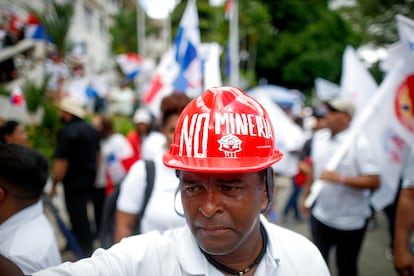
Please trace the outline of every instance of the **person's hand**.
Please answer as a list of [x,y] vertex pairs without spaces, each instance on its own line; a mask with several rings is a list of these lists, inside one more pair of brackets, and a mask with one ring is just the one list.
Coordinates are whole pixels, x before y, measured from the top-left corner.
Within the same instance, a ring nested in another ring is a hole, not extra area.
[[306,197],[304,196],[303,196],[300,201],[300,207],[302,215],[306,218],[308,218],[310,215],[310,208],[306,207],[305,204]]
[[397,272],[400,276],[414,276],[414,259],[409,250],[405,250],[395,250],[394,253],[394,257],[393,262],[394,260],[394,266]]
[[320,179],[323,180],[331,182],[342,183],[341,179],[341,175],[335,171],[324,170],[321,172]]

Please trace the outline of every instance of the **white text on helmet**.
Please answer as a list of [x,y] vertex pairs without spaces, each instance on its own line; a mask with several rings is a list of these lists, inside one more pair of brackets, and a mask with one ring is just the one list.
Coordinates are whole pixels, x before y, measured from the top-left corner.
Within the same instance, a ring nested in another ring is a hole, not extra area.
[[[192,152],[194,157],[203,158],[207,157],[208,128],[210,119],[210,114],[206,113],[202,114],[194,114],[191,119],[190,128],[188,125],[189,117],[188,115],[184,117],[180,138],[180,150],[179,155],[183,155],[184,145],[186,146],[186,152],[188,157],[192,157]],[[200,139],[201,141],[201,150],[200,147]]]
[[[226,134],[245,135],[263,137],[268,139],[272,137],[272,133],[270,125],[266,118],[252,114],[238,113],[215,113],[215,134],[221,134],[223,130]],[[224,128],[221,127],[224,126]]]
[[[267,139],[271,139],[273,135],[271,126],[268,120],[264,117],[252,114],[238,113],[215,113],[215,123],[214,130],[216,135],[226,135],[231,134],[241,136],[253,136],[262,137]],[[210,121],[210,113],[203,113],[201,114],[193,114],[190,120],[190,116],[186,115],[183,120],[180,136],[180,144],[179,155],[183,156],[184,153],[187,157],[192,157],[203,158],[207,157],[208,136],[208,129]]]

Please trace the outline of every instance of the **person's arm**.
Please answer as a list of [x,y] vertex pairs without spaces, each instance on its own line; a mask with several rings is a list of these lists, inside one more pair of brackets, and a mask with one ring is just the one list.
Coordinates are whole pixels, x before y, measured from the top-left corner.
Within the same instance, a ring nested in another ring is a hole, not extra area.
[[349,176],[343,175],[335,171],[323,170],[319,179],[349,186],[356,188],[363,189],[368,189],[375,190],[379,188],[380,184],[380,175],[362,175],[353,177]]
[[314,180],[313,171],[313,166],[311,162],[301,161],[300,161],[298,165],[299,166],[299,170],[303,172],[306,176],[304,185],[303,186],[303,193],[301,203],[301,210],[304,215],[309,215],[310,211],[310,209],[309,208],[305,206],[305,201],[306,199],[309,195],[311,191],[311,187]]
[[0,255],[0,276],[24,276],[23,272],[20,269],[17,265],[1,254]]
[[405,189],[401,189],[398,202],[397,209],[395,226],[394,249],[393,248],[394,260],[394,266],[399,275],[403,276],[407,275],[414,275],[414,260],[410,248],[410,242],[411,234],[414,228],[414,188],[407,188]]
[[64,178],[67,172],[68,168],[68,161],[65,159],[55,159],[53,165],[53,175],[52,180],[53,178],[52,188],[50,194],[51,197],[55,196],[57,193],[57,186],[59,182],[61,182]]
[[136,214],[132,214],[128,213],[118,210],[116,210],[115,219],[115,225],[114,242],[117,243],[123,238],[126,237],[133,235],[136,228],[136,223],[138,219],[138,215]]

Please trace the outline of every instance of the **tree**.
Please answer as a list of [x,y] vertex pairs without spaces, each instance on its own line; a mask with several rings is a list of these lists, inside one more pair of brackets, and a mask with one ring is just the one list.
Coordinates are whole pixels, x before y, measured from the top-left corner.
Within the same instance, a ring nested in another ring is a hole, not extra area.
[[119,14],[116,14],[113,18],[113,24],[110,30],[112,37],[112,49],[114,53],[119,54],[129,52],[137,52],[137,32],[136,25],[137,19],[136,8],[133,9],[127,9],[121,10]]
[[45,11],[40,11],[27,6],[27,9],[37,17],[45,28],[47,36],[51,39],[52,43],[56,46],[57,51],[61,57],[64,57],[66,52],[67,46],[67,35],[70,27],[73,14],[73,3],[69,2],[63,3],[59,3],[53,0],[51,5],[46,7]]
[[347,45],[355,46],[359,44],[360,38],[353,30],[351,25],[342,19],[339,14],[328,9],[326,1],[315,0],[313,1],[272,1],[268,3],[268,9],[272,11],[272,24],[275,31],[272,35],[263,36],[259,41],[257,71],[258,75],[267,78],[270,83],[278,84],[290,88],[298,89],[308,94],[312,90],[315,78],[320,77],[338,83],[341,71],[343,51]]
[[414,19],[414,0],[357,0],[355,6],[345,7],[339,10],[344,17],[352,24],[355,30],[361,33],[363,39],[363,43],[367,43],[378,46],[383,46],[394,42],[398,40],[398,36],[396,26],[396,21],[395,17],[398,13]]

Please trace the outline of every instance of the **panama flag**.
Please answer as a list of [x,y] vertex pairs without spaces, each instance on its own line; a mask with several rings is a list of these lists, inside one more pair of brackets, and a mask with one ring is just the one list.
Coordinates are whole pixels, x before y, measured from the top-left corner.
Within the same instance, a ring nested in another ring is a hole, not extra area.
[[162,58],[157,68],[149,89],[143,98],[143,102],[151,111],[155,116],[159,116],[159,105],[163,97],[169,95],[174,91],[186,93],[190,97],[198,96],[202,91],[202,65],[201,58],[199,54],[200,38],[196,5],[195,0],[190,0],[187,4],[185,11],[180,23],[178,32],[175,38],[174,46],[167,51]]
[[175,60],[180,69],[178,75],[173,84],[175,90],[179,92],[185,92],[191,96],[198,96],[202,91],[202,77],[201,58],[199,53],[200,41],[199,20],[195,1],[193,0],[188,1],[186,9],[180,23],[177,35],[176,35],[174,43],[175,53]]
[[20,87],[16,85],[12,90],[12,92],[10,96],[10,104],[13,106],[21,107],[25,107],[25,100],[24,95]]
[[106,156],[105,169],[105,175],[107,184],[106,189],[106,194],[108,194],[113,190],[114,186],[119,185],[122,180],[126,175],[130,169],[137,159],[135,158],[133,150],[128,141],[120,134],[111,135],[103,145],[101,151],[104,156]]
[[42,40],[45,38],[45,29],[43,25],[41,23],[32,13],[28,13],[25,29],[25,37],[29,39]]
[[129,80],[133,80],[139,73],[141,68],[142,62],[142,57],[135,53],[127,53],[125,54],[121,54],[116,57],[116,60],[126,78]]
[[225,19],[229,19],[228,20],[232,19],[234,8],[234,1],[237,1],[235,0],[226,0],[225,7]]

